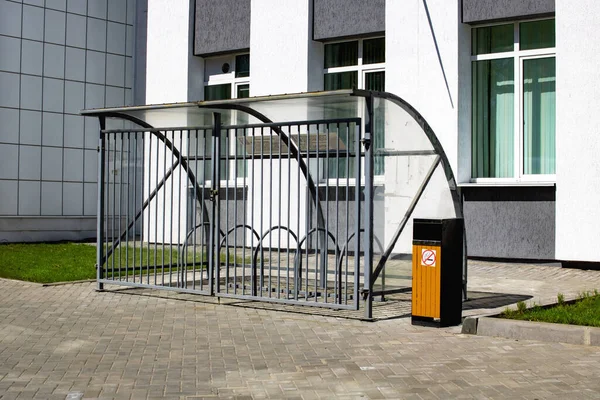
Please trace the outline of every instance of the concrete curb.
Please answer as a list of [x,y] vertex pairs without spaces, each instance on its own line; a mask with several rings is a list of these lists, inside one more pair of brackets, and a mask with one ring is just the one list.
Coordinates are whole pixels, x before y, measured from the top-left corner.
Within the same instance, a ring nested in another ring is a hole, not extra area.
[[68,281],[59,282],[45,283],[41,283],[41,286],[45,287],[58,286],[73,284],[77,284],[86,283],[96,282],[96,279],[90,279],[86,280],[82,280]]
[[467,334],[474,334],[482,336],[486,336],[503,337],[518,340],[534,340],[548,342],[553,342],[593,346],[600,346],[600,328],[540,322],[525,321],[486,317],[474,318],[467,317],[463,322],[462,333]]

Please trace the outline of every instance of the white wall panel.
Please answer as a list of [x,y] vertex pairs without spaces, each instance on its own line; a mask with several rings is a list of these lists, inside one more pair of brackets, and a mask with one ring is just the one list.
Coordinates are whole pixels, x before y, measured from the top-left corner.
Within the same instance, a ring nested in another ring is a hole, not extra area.
[[26,74],[41,75],[43,67],[43,44],[39,42],[27,40],[22,40],[21,67],[21,72]]
[[44,28],[44,38],[45,42],[58,44],[65,45],[66,18],[66,13],[49,9],[45,9]]
[[4,71],[13,72],[19,72],[20,70],[21,41],[20,39],[7,36],[0,36],[0,70]]
[[16,215],[18,206],[17,202],[18,192],[17,181],[0,180],[0,215]]
[[12,167],[14,171],[14,166],[19,165],[19,179],[35,180],[39,180],[41,171],[40,163],[41,149],[39,146],[20,146],[19,153],[19,161],[17,165],[16,161]]
[[[39,145],[41,144],[42,130],[42,113],[37,111],[20,110],[21,120],[20,121],[20,144],[28,144]],[[16,122],[17,128],[16,133],[19,134],[18,124],[19,126],[19,116],[16,114]],[[15,110],[18,114],[19,110]]]
[[3,121],[0,125],[0,142],[9,143],[19,143],[19,110],[15,109],[4,108],[0,108],[0,121]]
[[14,2],[4,1],[0,3],[0,34],[9,35],[17,37],[21,36],[21,9],[22,5]]
[[0,179],[17,179],[18,175],[18,171],[13,167],[18,164],[18,146],[14,145],[6,144],[0,144]]
[[36,181],[24,181],[19,183],[19,198],[18,211],[20,215],[40,215],[41,207],[41,186],[40,182]]
[[575,261],[600,261],[600,253],[597,242],[600,235],[600,209],[598,205],[600,201],[600,116],[598,112],[600,101],[596,84],[600,78],[600,34],[597,28],[597,19],[600,12],[600,3],[594,0],[580,0],[575,3],[567,0],[556,0],[556,78],[556,174],[556,259]]
[[42,115],[42,144],[52,146],[63,146],[63,115],[58,113],[52,113],[44,112]]
[[5,72],[0,72],[0,107],[19,107],[19,89],[20,77],[18,74]]

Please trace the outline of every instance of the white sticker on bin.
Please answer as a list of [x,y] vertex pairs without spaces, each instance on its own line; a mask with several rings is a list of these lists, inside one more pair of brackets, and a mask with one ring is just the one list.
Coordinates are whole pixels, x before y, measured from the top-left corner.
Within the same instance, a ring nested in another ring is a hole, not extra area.
[[437,251],[432,249],[422,249],[421,261],[421,265],[424,266],[431,266],[435,267],[436,263],[437,255]]

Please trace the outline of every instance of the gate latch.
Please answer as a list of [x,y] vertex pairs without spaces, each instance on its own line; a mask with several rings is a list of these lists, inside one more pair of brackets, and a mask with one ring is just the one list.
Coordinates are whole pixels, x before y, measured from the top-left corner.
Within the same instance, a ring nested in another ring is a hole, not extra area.
[[371,139],[369,138],[362,138],[360,141],[364,147],[366,151],[368,151],[370,147],[371,143]]
[[214,190],[210,190],[210,201],[215,201],[215,200],[219,193],[219,190],[217,189],[212,189]]

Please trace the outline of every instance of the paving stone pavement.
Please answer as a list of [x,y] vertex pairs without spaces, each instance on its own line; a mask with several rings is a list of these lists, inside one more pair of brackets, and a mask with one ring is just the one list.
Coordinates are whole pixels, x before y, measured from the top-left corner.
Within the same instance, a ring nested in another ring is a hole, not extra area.
[[[94,283],[82,283],[51,287],[0,279],[0,399],[63,399],[68,398],[101,399],[182,399],[224,398],[247,399],[280,398],[295,399],[338,398],[444,399],[451,398],[600,399],[600,348],[461,335],[458,328],[438,329],[411,326],[409,318],[389,319],[373,323],[312,313],[300,314],[262,308],[215,304],[214,298],[163,296],[165,292],[126,290],[96,292]],[[555,295],[563,282],[569,293],[600,286],[600,273],[539,266],[508,267],[492,263],[478,263],[470,271],[471,291],[521,294],[529,287],[536,289],[526,293],[534,298]],[[469,311],[485,313],[487,305]]]

